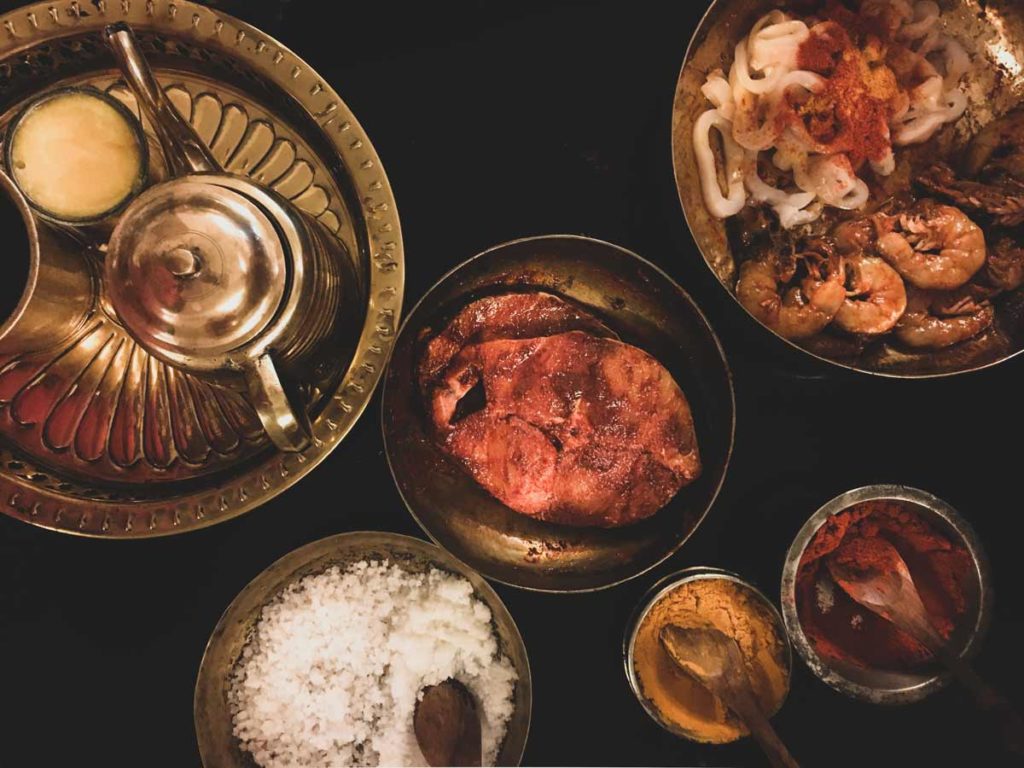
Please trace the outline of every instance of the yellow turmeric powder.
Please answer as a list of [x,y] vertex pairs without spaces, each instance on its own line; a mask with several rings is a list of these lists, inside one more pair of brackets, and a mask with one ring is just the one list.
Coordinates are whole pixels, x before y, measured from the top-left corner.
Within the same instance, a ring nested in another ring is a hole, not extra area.
[[759,595],[750,588],[729,579],[712,576],[685,582],[663,595],[644,617],[634,641],[633,662],[641,692],[665,723],[682,731],[692,740],[713,743],[727,743],[746,735],[748,731],[717,697],[676,667],[659,642],[660,629],[670,623],[686,628],[712,627],[735,639],[746,663],[747,675],[764,712],[770,717],[779,709],[788,691],[789,669],[784,637],[774,613]]

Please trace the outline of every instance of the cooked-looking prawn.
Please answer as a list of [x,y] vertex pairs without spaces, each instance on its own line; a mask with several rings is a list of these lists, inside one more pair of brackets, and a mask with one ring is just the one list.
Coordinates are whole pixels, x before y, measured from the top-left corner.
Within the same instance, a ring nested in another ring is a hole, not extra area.
[[[747,261],[741,266],[737,289],[737,295],[741,303],[756,319],[785,338],[800,339],[815,335],[825,328],[833,319],[846,298],[842,262],[827,243],[819,241],[809,244],[807,251],[796,255],[793,266],[784,265],[778,259],[770,258]],[[804,276],[792,285],[786,286],[793,281],[800,266],[805,270]]]
[[907,281],[922,289],[950,290],[966,284],[985,263],[986,251],[984,232],[959,209],[923,199],[908,211],[895,218],[893,230],[879,236],[877,250]]
[[873,335],[885,333],[893,328],[906,309],[907,301],[906,290],[901,276],[882,259],[858,254],[845,258],[847,297],[835,317],[835,324],[850,333]]
[[924,349],[943,349],[975,337],[990,327],[994,319],[994,308],[989,302],[975,299],[969,290],[950,292],[923,291],[909,286],[907,309],[895,326],[895,336],[907,346]]
[[881,235],[892,230],[889,217],[880,214],[848,220],[841,223],[832,231],[831,235],[841,254],[849,254],[873,251],[878,240]]

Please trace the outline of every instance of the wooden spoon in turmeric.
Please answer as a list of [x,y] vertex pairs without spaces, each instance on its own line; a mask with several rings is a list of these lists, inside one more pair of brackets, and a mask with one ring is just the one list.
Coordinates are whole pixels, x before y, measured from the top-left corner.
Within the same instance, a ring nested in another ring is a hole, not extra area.
[[714,628],[685,628],[669,623],[660,630],[659,639],[668,655],[682,672],[692,677],[720,699],[733,713],[743,721],[775,768],[799,768],[797,764],[762,711],[749,681],[741,652],[735,640]]

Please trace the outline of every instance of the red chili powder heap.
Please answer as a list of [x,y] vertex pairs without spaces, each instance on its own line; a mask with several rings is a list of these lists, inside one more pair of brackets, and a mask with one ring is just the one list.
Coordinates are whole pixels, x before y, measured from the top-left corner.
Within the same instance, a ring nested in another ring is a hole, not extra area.
[[805,551],[798,568],[796,583],[796,595],[798,615],[805,634],[818,654],[828,662],[840,661],[861,667],[901,671],[910,671],[930,661],[933,656],[925,647],[884,619],[855,603],[830,579],[825,558],[847,541],[855,538],[882,537],[889,541],[904,559],[934,626],[947,640],[967,608],[969,591],[973,583],[971,557],[965,548],[934,528],[912,506],[896,501],[879,500],[860,503],[834,516],[819,529]]
[[827,79],[823,92],[811,96],[796,108],[796,112],[813,138],[833,153],[846,152],[855,169],[865,160],[882,160],[891,147],[888,124],[894,112],[899,89],[895,74],[885,63],[885,49],[877,37],[870,37],[860,46],[854,43],[846,29],[835,21],[827,21],[813,27],[810,36],[798,49],[798,67],[821,75]]

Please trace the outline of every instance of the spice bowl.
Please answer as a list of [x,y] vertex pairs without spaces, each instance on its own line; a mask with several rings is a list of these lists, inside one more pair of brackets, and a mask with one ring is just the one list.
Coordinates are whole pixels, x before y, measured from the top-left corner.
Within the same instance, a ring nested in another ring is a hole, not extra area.
[[[666,599],[681,589],[692,588],[704,581],[724,587],[747,603],[752,614],[756,612],[759,626],[778,642],[771,688],[772,707],[767,708],[766,715],[772,718],[781,708],[789,692],[792,666],[792,653],[784,622],[773,602],[759,590],[736,574],[719,568],[702,566],[687,568],[669,575],[655,583],[642,598],[627,625],[623,645],[623,658],[626,677],[634,694],[647,714],[660,726],[671,733],[695,742],[720,744],[735,741],[747,735],[736,725],[706,725],[687,727],[664,714],[654,700],[654,692],[645,691],[644,673],[639,670],[638,664],[650,642],[645,628],[648,620],[657,621],[652,613]],[[711,594],[702,598],[704,604],[709,605],[708,614],[722,611]],[[710,693],[702,690],[702,697],[711,697]],[[712,626],[716,623],[709,617],[708,624]],[[758,673],[759,683],[766,682]],[[757,646],[764,647],[769,644],[761,642]],[[744,644],[736,638],[742,650]],[[672,664],[666,658],[661,663]],[[756,696],[759,684],[754,684]],[[673,669],[671,673],[681,675]],[[741,621],[735,625],[744,626]]]
[[791,642],[815,675],[831,687],[850,697],[877,704],[905,704],[919,701],[948,684],[952,675],[927,664],[904,671],[872,667],[836,658],[827,658],[816,649],[801,616],[798,576],[804,555],[824,525],[835,516],[861,503],[874,501],[897,502],[918,516],[935,532],[966,551],[969,564],[964,584],[965,609],[957,619],[949,640],[962,658],[969,658],[977,652],[988,626],[992,608],[992,594],[988,562],[977,536],[969,523],[944,501],[924,491],[897,485],[874,485],[851,490],[832,499],[814,513],[799,531],[787,553],[782,576],[781,593],[782,613]]

